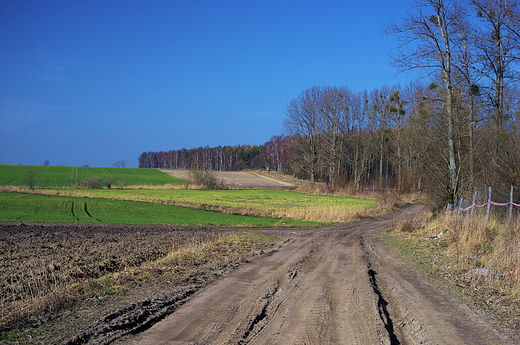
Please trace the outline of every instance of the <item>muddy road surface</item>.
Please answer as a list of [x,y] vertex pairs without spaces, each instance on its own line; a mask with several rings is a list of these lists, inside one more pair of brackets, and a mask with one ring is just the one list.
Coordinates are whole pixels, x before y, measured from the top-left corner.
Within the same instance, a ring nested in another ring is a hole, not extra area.
[[377,240],[376,230],[392,226],[401,217],[416,211],[412,205],[394,214],[375,219],[340,225],[331,228],[304,233],[291,237],[270,255],[259,258],[241,267],[221,280],[201,290],[171,314],[145,331],[118,339],[114,344],[357,344],[515,344],[519,341],[509,333],[497,329],[487,316],[471,310],[442,289],[428,283],[425,277],[411,269],[406,262],[396,257]]

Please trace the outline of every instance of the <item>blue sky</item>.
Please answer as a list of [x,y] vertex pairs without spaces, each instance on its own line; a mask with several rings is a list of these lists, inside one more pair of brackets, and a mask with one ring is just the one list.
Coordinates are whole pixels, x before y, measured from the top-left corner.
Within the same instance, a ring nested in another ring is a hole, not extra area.
[[0,8],[0,164],[40,165],[47,159],[51,165],[111,167],[115,161],[126,160],[128,167],[136,167],[138,156],[145,151],[162,151],[203,146],[262,144],[282,132],[286,105],[301,92],[314,85],[346,86],[357,92],[410,81],[410,74],[396,75],[396,70],[389,66],[389,53],[397,47],[396,39],[382,34],[382,27],[402,20],[413,0],[396,1],[380,0],[367,1],[351,0],[251,0],[95,1],[16,0],[2,2]]

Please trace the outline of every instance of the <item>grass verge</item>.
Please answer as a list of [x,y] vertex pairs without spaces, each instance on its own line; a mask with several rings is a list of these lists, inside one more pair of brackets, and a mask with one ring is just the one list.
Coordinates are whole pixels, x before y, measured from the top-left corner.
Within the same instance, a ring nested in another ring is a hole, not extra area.
[[435,217],[427,213],[421,215],[415,215],[400,221],[395,227],[383,233],[384,241],[398,251],[421,270],[435,278],[437,282],[449,288],[457,295],[464,298],[470,303],[496,315],[513,328],[518,329],[520,325],[520,290],[518,277],[520,254],[519,224],[504,223],[491,218],[482,218],[464,219],[457,215],[441,215]]

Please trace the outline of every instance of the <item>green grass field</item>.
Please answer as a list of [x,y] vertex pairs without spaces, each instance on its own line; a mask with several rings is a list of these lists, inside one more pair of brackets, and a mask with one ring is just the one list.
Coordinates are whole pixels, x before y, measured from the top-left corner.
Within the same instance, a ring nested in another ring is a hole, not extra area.
[[[0,202],[0,221],[43,222],[94,222],[132,224],[177,224],[181,225],[258,226],[270,227],[276,225],[304,226],[320,222],[338,222],[359,219],[359,213],[370,212],[369,208],[377,205],[377,201],[359,199],[305,194],[283,190],[189,190],[173,188],[160,188],[166,185],[183,184],[183,180],[154,169],[67,167],[0,165],[0,186],[11,186],[28,187],[27,177],[32,176],[34,182],[31,189],[21,189],[34,194],[3,193]],[[139,186],[139,188],[104,188],[98,189],[76,188],[80,180],[95,177],[102,180],[120,181],[123,186]],[[298,220],[296,223],[287,220]]]
[[45,192],[65,194],[69,196],[76,196],[141,201],[182,205],[189,205],[195,207],[207,205],[230,208],[276,211],[293,208],[301,209],[319,206],[324,208],[331,207],[342,207],[351,209],[371,207],[376,205],[377,201],[371,200],[304,194],[290,191],[276,190],[214,190],[209,191],[203,190],[123,190],[93,189],[50,190]]
[[0,186],[29,186],[27,177],[32,176],[34,180],[34,187],[39,188],[69,188],[75,186],[86,178],[98,177],[102,180],[106,180],[110,179],[125,186],[144,185],[156,186],[170,184],[182,184],[183,180],[154,169],[124,168],[105,168],[83,167],[45,166],[5,165],[0,165]]
[[239,227],[295,227],[316,226],[321,224],[314,222],[298,221],[224,214],[215,212],[142,202],[86,198],[53,196],[30,194],[8,193],[0,192],[0,221],[27,222],[89,223],[128,224],[169,224],[193,226],[200,225]]

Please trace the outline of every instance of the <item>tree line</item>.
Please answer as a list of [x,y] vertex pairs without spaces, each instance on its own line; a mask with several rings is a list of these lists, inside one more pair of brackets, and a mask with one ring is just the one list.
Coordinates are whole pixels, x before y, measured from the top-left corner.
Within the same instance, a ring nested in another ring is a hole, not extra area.
[[193,169],[223,171],[235,171],[253,168],[259,168],[260,166],[257,161],[257,156],[262,150],[262,146],[254,145],[240,145],[236,146],[222,146],[210,148],[209,146],[196,148],[155,152],[143,152],[138,159],[138,168],[175,169]]
[[486,177],[490,171],[507,179],[518,178],[508,171],[514,162],[517,136],[516,106],[518,73],[518,61],[520,50],[520,4],[515,0],[419,0],[415,8],[406,16],[401,24],[392,24],[387,31],[400,39],[399,51],[393,58],[394,65],[402,70],[418,69],[432,78],[431,90],[435,91],[431,100],[433,114],[439,114],[443,137],[442,143],[444,147],[441,157],[445,160],[446,197],[453,202],[461,191],[479,182],[478,178]]
[[492,185],[496,187],[518,185],[520,174],[520,128],[518,74],[520,47],[520,4],[513,0],[419,0],[400,23],[387,26],[386,32],[399,38],[400,44],[391,62],[399,71],[418,70],[422,78],[407,85],[386,86],[368,91],[353,91],[345,86],[312,86],[287,103],[283,135],[276,136],[263,145],[196,149],[143,154],[139,159],[139,167],[187,168],[194,166],[215,170],[266,169],[285,172],[308,180],[325,182],[332,186],[349,186],[357,189],[365,187],[408,189],[427,189],[447,201],[453,201],[463,191]]

